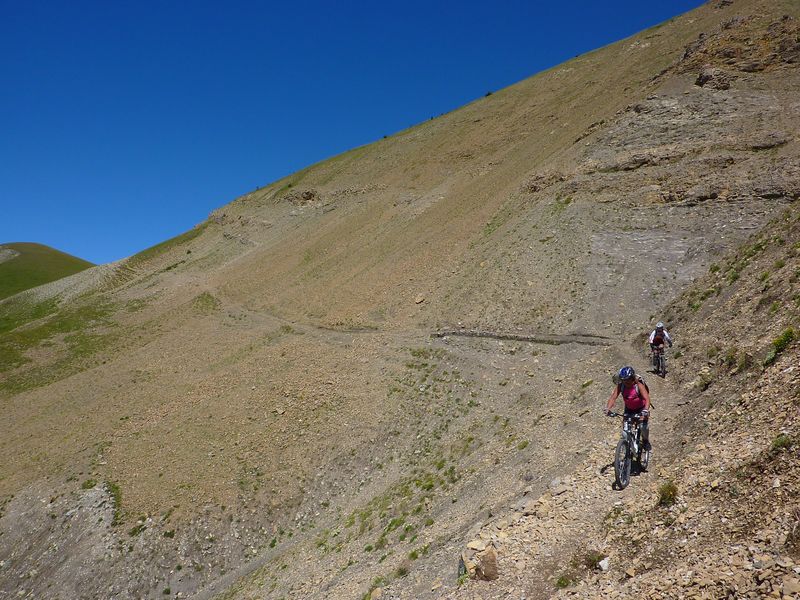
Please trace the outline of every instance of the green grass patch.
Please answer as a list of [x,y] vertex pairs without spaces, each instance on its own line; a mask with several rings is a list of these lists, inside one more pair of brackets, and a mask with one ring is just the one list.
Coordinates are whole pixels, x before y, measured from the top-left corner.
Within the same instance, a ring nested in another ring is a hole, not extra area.
[[0,340],[0,373],[20,366],[29,360],[24,356],[27,351],[61,334],[70,354],[77,358],[94,353],[101,344],[102,335],[88,331],[94,327],[111,325],[105,318],[111,313],[111,305],[103,300],[75,307],[66,307],[57,312],[54,303],[48,302],[6,314],[0,325],[0,333],[4,334]]
[[574,584],[575,580],[571,574],[561,574],[556,581],[556,587],[559,589],[563,589],[568,587]]
[[[0,373],[12,371],[0,379],[0,392],[14,394],[48,384],[80,371],[92,365],[91,358],[119,337],[116,325],[106,317],[113,311],[113,305],[99,297],[80,305],[75,302],[49,314],[52,304],[46,302],[44,307],[31,307],[26,315],[21,316],[18,307],[12,310],[15,314],[6,314],[5,326],[10,327],[31,317],[33,313],[47,315],[19,326],[0,335]],[[24,368],[31,360],[28,353],[37,347],[49,351],[45,359]]]
[[122,522],[122,495],[121,490],[118,484],[109,480],[105,485],[106,490],[111,497],[113,512],[112,526],[116,526]]
[[41,319],[52,314],[58,310],[58,306],[55,300],[50,300],[38,303],[31,303],[20,300],[14,299],[0,305],[0,335],[11,331],[31,322]]
[[793,446],[793,442],[792,438],[788,435],[782,433],[776,437],[773,441],[771,445],[771,451],[774,453],[789,449]]
[[776,338],[772,342],[771,347],[766,356],[763,363],[765,367],[773,364],[779,355],[796,339],[797,335],[795,331],[792,327],[788,327]]

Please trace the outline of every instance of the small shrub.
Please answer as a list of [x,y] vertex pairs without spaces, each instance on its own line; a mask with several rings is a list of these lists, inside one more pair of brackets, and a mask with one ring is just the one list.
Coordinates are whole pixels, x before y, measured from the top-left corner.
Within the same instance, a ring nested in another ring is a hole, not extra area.
[[785,350],[796,338],[796,332],[792,327],[788,327],[772,342],[772,346],[764,360],[764,366],[768,366],[775,362],[779,354]]
[[517,449],[521,451],[522,450],[523,450],[529,445],[529,441],[527,440],[523,440],[517,445]]
[[403,525],[405,521],[404,517],[397,517],[392,519],[391,519],[385,529],[385,532],[388,533],[394,530]]
[[409,572],[411,566],[409,560],[404,560],[396,569],[395,573],[398,578],[405,577]]
[[113,515],[112,526],[118,525],[122,520],[122,496],[120,486],[114,482],[106,482],[106,489],[111,496],[113,509]]
[[162,593],[164,595],[170,595],[171,593],[171,589],[168,587],[164,589]]
[[582,561],[583,566],[589,569],[595,569],[599,568],[599,563],[606,558],[606,555],[602,553],[597,551],[591,550],[584,555]]
[[91,479],[87,479],[82,483],[81,488],[85,490],[92,489],[96,486],[97,482],[95,480]]
[[737,359],[737,349],[732,347],[726,353],[724,359],[724,363],[728,368],[732,368],[736,365]]
[[779,451],[791,448],[793,444],[793,442],[790,436],[786,434],[782,433],[775,438],[772,443],[771,448],[772,452],[779,452]]
[[668,480],[659,487],[658,494],[658,505],[667,507],[672,505],[676,502],[678,495],[678,490],[676,485],[672,480]]
[[175,530],[174,529],[172,530],[168,530],[163,533],[163,537],[171,539],[174,538],[175,534]]
[[740,373],[749,369],[753,364],[753,357],[749,353],[743,352],[739,357],[736,369],[737,373]]
[[556,588],[562,589],[568,587],[574,583],[574,580],[572,576],[568,574],[563,574],[556,580]]
[[414,560],[418,559],[419,555],[419,553],[417,550],[413,550],[409,553],[408,557],[410,560]]

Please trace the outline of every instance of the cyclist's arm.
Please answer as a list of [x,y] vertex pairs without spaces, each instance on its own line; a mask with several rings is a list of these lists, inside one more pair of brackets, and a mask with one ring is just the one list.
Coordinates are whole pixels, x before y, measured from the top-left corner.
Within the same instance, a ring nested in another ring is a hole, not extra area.
[[638,389],[641,396],[644,401],[644,409],[649,411],[650,407],[650,401],[649,392],[643,384],[637,382]]
[[619,386],[615,386],[615,387],[607,403],[606,412],[611,412],[614,406],[616,400],[619,395]]

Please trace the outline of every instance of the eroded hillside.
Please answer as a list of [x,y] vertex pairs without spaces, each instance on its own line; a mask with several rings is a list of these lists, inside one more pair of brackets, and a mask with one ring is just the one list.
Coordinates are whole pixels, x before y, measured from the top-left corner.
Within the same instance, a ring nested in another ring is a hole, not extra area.
[[[196,229],[117,264],[105,265],[0,303],[2,428],[0,478],[0,591],[34,598],[116,597],[351,598],[379,588],[396,597],[418,598],[457,594],[492,594],[508,588],[457,588],[457,559],[465,543],[521,498],[541,496],[555,478],[578,494],[606,501],[609,481],[592,470],[614,429],[597,421],[609,374],[623,362],[644,363],[639,349],[628,342],[672,301],[699,306],[692,316],[670,313],[679,335],[693,341],[711,304],[727,298],[728,291],[680,295],[713,264],[722,266],[721,260],[800,197],[798,30],[795,2],[717,1],[631,38],[581,57],[417,127],[309,168],[221,207]],[[550,551],[543,533],[509,538],[521,554],[520,587],[549,595],[561,555]],[[670,440],[689,434],[676,409],[674,381],[654,383],[671,413]],[[697,351],[687,344],[674,372],[689,373]],[[581,536],[586,515],[563,514]],[[622,501],[648,489],[636,481]],[[771,333],[749,343],[762,351]],[[501,548],[502,586],[509,574]],[[535,564],[539,580],[523,576]]]

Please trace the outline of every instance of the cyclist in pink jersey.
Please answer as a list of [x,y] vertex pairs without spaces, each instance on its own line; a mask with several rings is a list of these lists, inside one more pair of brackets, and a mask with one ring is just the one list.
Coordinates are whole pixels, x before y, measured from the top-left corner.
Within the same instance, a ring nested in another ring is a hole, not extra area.
[[611,413],[617,398],[621,395],[625,405],[624,415],[637,416],[641,422],[642,438],[645,450],[650,451],[651,447],[649,440],[649,416],[650,402],[649,391],[643,380],[636,375],[632,367],[626,366],[619,371],[619,383],[615,387],[607,403],[606,414]]

